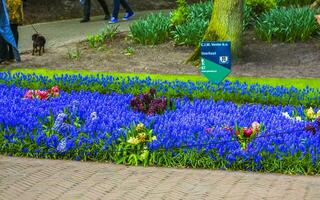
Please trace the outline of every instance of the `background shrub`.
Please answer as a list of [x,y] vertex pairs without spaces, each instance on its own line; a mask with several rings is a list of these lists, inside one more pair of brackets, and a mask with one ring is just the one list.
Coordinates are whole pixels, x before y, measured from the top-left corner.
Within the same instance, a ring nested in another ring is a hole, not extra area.
[[252,14],[255,16],[259,16],[259,15],[276,7],[277,6],[276,1],[277,0],[246,0],[246,6],[247,6],[252,9]]
[[211,16],[213,7],[211,1],[207,1],[207,2],[200,3],[192,5],[188,7],[188,15],[185,23],[176,26],[171,32],[173,38],[176,44],[180,45],[184,45],[197,46],[201,41],[204,35],[209,23]]
[[256,32],[258,36],[262,39],[270,42],[274,39],[286,42],[305,41],[317,32],[319,26],[316,22],[314,17],[315,11],[307,7],[299,8],[293,8],[295,7],[287,8],[283,8],[274,9],[264,14],[257,19],[255,27]]
[[135,42],[142,44],[149,44],[153,45],[162,43],[168,40],[170,35],[170,16],[166,15],[162,13],[158,13],[156,14],[152,14],[148,16],[144,19],[139,20],[135,22],[130,26],[131,36]]
[[177,9],[174,10],[171,15],[171,24],[174,26],[179,25],[185,23],[187,16],[188,12],[186,0],[176,0],[177,4]]
[[277,5],[280,6],[287,6],[285,7],[292,6],[303,6],[310,5],[315,1],[313,0],[277,0]]

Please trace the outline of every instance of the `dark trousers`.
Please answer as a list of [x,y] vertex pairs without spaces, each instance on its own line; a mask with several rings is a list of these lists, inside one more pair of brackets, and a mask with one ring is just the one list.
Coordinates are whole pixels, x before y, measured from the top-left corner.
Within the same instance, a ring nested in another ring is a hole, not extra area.
[[118,18],[118,16],[120,8],[120,4],[121,4],[123,8],[124,8],[127,13],[133,13],[133,12],[127,1],[128,0],[113,0],[113,18],[114,16],[117,20]]
[[[84,7],[84,19],[90,19],[91,5],[91,0],[85,0]],[[98,0],[98,1],[103,9],[106,17],[109,18],[110,14],[108,8],[108,7],[104,0]]]
[[[0,60],[9,60],[14,59],[13,49],[12,45],[8,44],[4,38],[0,37]],[[19,37],[18,30],[18,25],[16,24],[10,24],[11,30],[12,32],[17,45],[18,47],[18,41]]]

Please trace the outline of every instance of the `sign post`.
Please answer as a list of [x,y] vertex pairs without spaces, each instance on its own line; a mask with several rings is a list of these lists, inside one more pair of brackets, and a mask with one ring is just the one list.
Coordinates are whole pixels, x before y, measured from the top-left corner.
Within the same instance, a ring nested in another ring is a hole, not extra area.
[[209,79],[209,81],[213,82],[214,83],[223,81],[231,72],[231,65],[232,67],[231,58],[231,42],[227,41],[218,42],[214,41],[208,42],[202,42],[201,45],[201,63],[200,72]]

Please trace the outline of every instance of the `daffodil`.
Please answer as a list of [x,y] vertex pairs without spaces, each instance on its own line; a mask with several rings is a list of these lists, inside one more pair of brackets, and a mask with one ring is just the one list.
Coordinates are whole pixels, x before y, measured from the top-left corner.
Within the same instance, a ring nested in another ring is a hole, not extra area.
[[135,130],[138,132],[140,132],[144,130],[145,128],[144,124],[143,123],[139,123],[136,127]]
[[319,109],[316,115],[318,117],[320,117],[320,109]]
[[131,136],[127,142],[128,143],[134,145],[140,144],[138,143],[140,142],[138,138],[132,137]]
[[310,107],[307,111],[307,118],[310,119],[314,119],[315,117],[315,113],[312,107]]

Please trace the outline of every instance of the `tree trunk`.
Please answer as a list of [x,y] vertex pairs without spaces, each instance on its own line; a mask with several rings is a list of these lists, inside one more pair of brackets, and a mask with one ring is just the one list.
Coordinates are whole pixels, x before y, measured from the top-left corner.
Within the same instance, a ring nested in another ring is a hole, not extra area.
[[[242,18],[243,14],[244,0],[215,0],[213,4],[213,11],[211,19],[207,30],[204,36],[203,41],[231,41],[231,45],[233,60],[237,60],[241,53],[242,33],[243,20]],[[201,48],[197,47],[192,56],[189,58],[188,62],[198,62],[200,54],[200,49]]]

